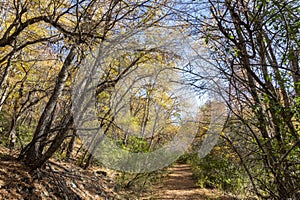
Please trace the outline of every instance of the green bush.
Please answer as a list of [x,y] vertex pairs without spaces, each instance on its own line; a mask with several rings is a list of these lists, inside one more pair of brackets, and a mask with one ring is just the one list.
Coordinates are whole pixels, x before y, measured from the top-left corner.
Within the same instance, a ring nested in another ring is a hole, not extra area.
[[224,152],[218,151],[213,151],[205,157],[200,160],[196,154],[190,156],[189,162],[192,166],[193,171],[194,175],[197,180],[197,185],[203,188],[215,188],[226,191],[230,192],[239,193],[243,190],[246,180],[245,176],[240,168],[238,163]]
[[118,146],[120,146],[125,150],[129,150],[127,151],[137,153],[140,152],[148,152],[149,150],[149,143],[144,139],[139,137],[133,136],[129,136],[125,145],[122,140],[117,143]]

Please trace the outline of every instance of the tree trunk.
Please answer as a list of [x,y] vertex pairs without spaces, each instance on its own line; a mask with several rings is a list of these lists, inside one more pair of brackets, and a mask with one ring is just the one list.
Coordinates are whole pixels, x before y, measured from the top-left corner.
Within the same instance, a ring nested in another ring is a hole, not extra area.
[[73,119],[70,113],[66,117],[66,118],[64,121],[64,128],[59,131],[54,139],[52,143],[45,153],[43,154],[41,158],[34,163],[33,164],[30,169],[34,169],[41,168],[48,159],[53,155],[63,142],[67,135],[69,129],[73,123]]
[[8,94],[8,87],[9,87],[7,83],[7,78],[8,80],[9,73],[12,67],[10,60],[10,59],[9,57],[8,62],[7,61],[6,67],[3,74],[0,79],[0,112],[2,109],[2,107]]
[[[41,161],[44,160],[42,153],[41,145],[46,141],[42,141],[42,139],[45,135],[47,126],[51,123],[51,119],[56,103],[64,88],[68,75],[68,71],[75,56],[75,46],[73,46],[65,60],[61,70],[58,75],[55,86],[54,90],[41,116],[35,131],[34,136],[32,140],[24,149],[19,156],[19,160],[23,160],[26,165],[31,166],[31,165],[35,167],[40,166]],[[38,162],[40,164],[34,164]]]
[[17,125],[17,120],[18,120],[14,115],[12,121],[11,119],[11,124],[9,132],[9,149],[11,154],[15,146],[17,139],[17,135],[16,131]]
[[67,161],[70,160],[74,147],[75,144],[76,134],[75,130],[74,130],[70,141],[68,145],[67,151],[66,154],[66,159]]

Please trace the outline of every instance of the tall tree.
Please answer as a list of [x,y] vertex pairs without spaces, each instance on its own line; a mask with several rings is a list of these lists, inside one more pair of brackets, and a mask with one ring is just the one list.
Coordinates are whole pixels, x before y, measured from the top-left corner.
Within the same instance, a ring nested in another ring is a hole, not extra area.
[[[4,15],[1,21],[0,48],[0,65],[1,69],[0,84],[0,111],[4,108],[12,113],[11,126],[10,130],[6,130],[11,137],[12,147],[15,142],[15,132],[18,128],[18,122],[26,111],[36,106],[36,113],[33,112],[35,124],[25,120],[28,126],[34,126],[33,140],[22,150],[19,158],[34,169],[42,166],[47,159],[51,156],[60,145],[72,126],[73,119],[69,109],[71,105],[70,91],[72,87],[71,83],[79,65],[90,52],[94,51],[104,44],[125,40],[131,35],[157,24],[168,14],[169,10],[165,5],[169,2],[143,1],[116,1],[105,2],[96,0],[88,1],[52,1],[48,2],[41,0],[32,2],[20,0],[8,1],[1,2],[0,12]],[[131,67],[135,67],[145,51],[150,51],[142,47],[134,53],[129,48],[126,55],[133,54],[137,55],[136,59],[121,65],[114,62],[107,66],[109,72],[107,77],[99,77],[101,83],[99,91],[114,85],[120,78],[128,73]],[[13,110],[8,106],[14,101]],[[66,106],[64,110],[61,105]]]
[[[295,1],[266,1],[262,0],[252,1],[231,0],[219,1],[208,0],[197,4],[198,11],[185,15],[192,26],[193,34],[199,36],[201,43],[208,48],[211,63],[220,73],[223,84],[220,91],[231,111],[232,117],[230,132],[236,133],[226,137],[239,157],[248,175],[253,187],[253,191],[260,197],[278,199],[299,198],[299,151],[300,147],[299,122],[299,3]],[[203,12],[198,12],[201,8]]]

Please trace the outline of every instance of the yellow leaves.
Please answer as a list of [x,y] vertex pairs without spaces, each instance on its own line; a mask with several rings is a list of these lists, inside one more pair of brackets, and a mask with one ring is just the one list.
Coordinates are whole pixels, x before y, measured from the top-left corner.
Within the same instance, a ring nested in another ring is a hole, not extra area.
[[226,135],[224,131],[222,131],[221,134],[221,136],[225,136]]
[[214,148],[214,150],[219,151],[221,150],[221,147],[218,146]]
[[0,48],[0,60],[3,60],[1,64],[0,62],[1,65],[5,65],[7,62],[6,58],[5,60],[4,58],[8,56],[8,54],[14,49],[10,46],[7,46]]

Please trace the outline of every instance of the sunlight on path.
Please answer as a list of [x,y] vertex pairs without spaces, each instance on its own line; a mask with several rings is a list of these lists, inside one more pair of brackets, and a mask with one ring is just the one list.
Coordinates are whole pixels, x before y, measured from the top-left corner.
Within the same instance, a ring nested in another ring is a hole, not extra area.
[[177,164],[169,169],[171,173],[168,176],[165,181],[154,189],[155,193],[150,197],[144,199],[175,199],[173,200],[182,199],[187,199],[204,200],[209,199],[228,200],[233,198],[223,196],[219,191],[204,189],[202,189],[196,186],[196,180],[193,179],[193,175],[192,173],[191,166],[186,164]]

